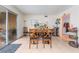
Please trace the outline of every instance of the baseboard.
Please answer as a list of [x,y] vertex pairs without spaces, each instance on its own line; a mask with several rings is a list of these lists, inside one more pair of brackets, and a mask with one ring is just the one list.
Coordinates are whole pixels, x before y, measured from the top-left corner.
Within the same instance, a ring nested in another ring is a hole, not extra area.
[[18,38],[19,39],[21,38],[24,37],[23,35]]

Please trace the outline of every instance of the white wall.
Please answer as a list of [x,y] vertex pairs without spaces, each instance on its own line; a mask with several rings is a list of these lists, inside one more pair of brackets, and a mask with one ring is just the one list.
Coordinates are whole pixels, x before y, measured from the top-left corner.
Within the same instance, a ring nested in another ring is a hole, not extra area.
[[12,6],[10,5],[4,5],[4,7],[5,7],[9,10],[17,14],[17,38],[18,38],[23,35],[23,31],[24,23],[24,18],[22,13]]
[[37,21],[41,23],[45,23],[48,24],[49,28],[53,28],[55,25],[56,17],[52,15],[47,15],[49,17],[44,17],[45,15],[26,15],[24,18],[24,19],[26,22],[25,21],[25,26],[29,28],[34,28],[33,24],[30,23],[38,22]]

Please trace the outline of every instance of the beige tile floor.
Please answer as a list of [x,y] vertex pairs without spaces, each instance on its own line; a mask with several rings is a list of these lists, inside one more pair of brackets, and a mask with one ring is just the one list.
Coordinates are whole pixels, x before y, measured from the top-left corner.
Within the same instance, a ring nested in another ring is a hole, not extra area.
[[46,45],[46,48],[43,48],[43,45],[40,40],[39,44],[40,42],[39,47],[40,48],[37,48],[34,46],[33,45],[31,49],[29,49],[29,37],[24,37],[20,39],[19,39],[12,43],[13,44],[22,44],[16,51],[15,53],[78,53],[79,52],[79,48],[74,48],[68,45],[68,42],[65,42],[60,39],[61,38],[56,37],[52,37],[52,48],[49,47],[49,45]]

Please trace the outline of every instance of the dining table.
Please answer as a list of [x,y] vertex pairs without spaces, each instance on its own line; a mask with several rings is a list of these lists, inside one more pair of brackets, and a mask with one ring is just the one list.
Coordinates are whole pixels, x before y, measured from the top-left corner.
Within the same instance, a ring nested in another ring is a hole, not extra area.
[[47,42],[50,46],[51,49],[52,45],[52,38],[51,40],[52,36],[53,31],[54,33],[53,29],[30,29],[29,31],[29,35],[30,39],[29,48],[31,47],[31,44],[35,44],[36,43],[38,49],[38,42],[41,41],[42,41],[43,45],[44,48],[45,46],[45,42],[47,45]]

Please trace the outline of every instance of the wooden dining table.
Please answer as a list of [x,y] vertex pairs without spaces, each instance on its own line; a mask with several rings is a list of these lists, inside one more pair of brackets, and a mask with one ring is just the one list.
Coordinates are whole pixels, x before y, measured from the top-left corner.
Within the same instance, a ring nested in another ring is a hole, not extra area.
[[[38,42],[39,40],[45,41],[44,39],[47,39],[43,37],[45,36],[46,34],[48,34],[48,36],[50,36],[50,38],[48,39],[46,41],[52,42],[50,40],[51,40],[52,33],[54,32],[53,29],[31,29],[29,30],[29,35],[30,35],[30,41],[35,41],[35,42]],[[31,36],[33,34],[33,36]],[[32,44],[30,43],[30,45]],[[39,40],[36,39],[39,39]],[[50,45],[50,46],[52,46]],[[36,38],[35,38],[36,37]],[[33,39],[32,38],[33,38]],[[35,38],[35,39],[34,38]]]

